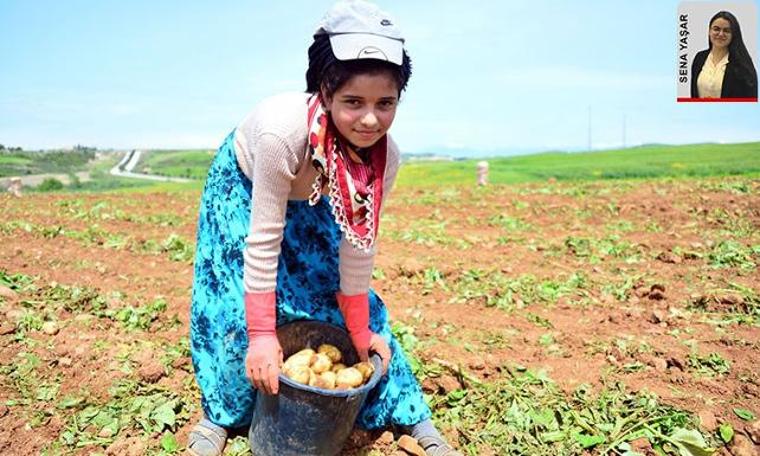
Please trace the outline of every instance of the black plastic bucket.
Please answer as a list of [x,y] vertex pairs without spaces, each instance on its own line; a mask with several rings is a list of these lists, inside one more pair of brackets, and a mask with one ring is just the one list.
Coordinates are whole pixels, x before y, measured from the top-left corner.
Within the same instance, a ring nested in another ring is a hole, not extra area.
[[[261,393],[257,395],[249,436],[251,450],[255,456],[332,456],[338,454],[352,430],[356,418],[369,392],[378,382],[382,376],[382,359],[376,354],[370,358],[375,370],[368,383],[358,388],[349,390],[325,390],[298,383],[280,374],[279,379],[279,395],[271,396]],[[349,366],[359,361],[357,354],[346,331],[336,325],[310,320],[290,322],[276,329],[285,358],[307,347],[315,349],[321,344],[328,343],[336,346],[344,356],[344,364]]]

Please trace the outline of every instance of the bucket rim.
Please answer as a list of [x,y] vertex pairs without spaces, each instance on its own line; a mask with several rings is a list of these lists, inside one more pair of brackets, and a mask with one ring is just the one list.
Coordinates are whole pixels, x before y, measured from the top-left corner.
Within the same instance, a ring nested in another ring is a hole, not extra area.
[[[278,377],[279,381],[295,389],[310,392],[329,397],[349,397],[361,395],[367,392],[375,387],[385,373],[383,372],[382,359],[376,352],[370,356],[369,360],[374,367],[374,371],[369,381],[365,384],[359,387],[346,390],[330,390],[309,386],[309,385],[297,382],[284,375],[280,370]],[[305,322],[316,323],[332,327],[348,334],[345,329],[337,325],[331,323],[314,320],[296,320],[284,324],[277,327],[277,329],[286,326]]]

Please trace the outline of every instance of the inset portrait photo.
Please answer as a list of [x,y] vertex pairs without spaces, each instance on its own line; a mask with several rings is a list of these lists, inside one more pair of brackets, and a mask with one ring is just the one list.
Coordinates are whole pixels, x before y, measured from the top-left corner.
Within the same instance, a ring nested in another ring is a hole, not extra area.
[[677,61],[676,70],[678,102],[758,102],[757,55],[757,8],[754,2],[735,3],[731,2],[690,2],[680,2],[677,17]]

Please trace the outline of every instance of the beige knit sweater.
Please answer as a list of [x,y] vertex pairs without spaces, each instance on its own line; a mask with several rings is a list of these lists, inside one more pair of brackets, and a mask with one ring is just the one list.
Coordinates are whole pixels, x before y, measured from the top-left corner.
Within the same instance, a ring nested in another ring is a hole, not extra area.
[[[278,260],[283,236],[287,200],[307,200],[317,173],[307,159],[307,102],[309,93],[287,93],[268,98],[259,103],[253,110],[238,126],[235,132],[235,151],[240,168],[252,182],[250,233],[246,238],[244,254],[244,286],[246,292],[267,292],[275,290]],[[376,246],[368,254],[356,249],[343,236],[339,249],[340,290],[347,295],[366,293],[369,288]],[[395,180],[399,164],[399,149],[389,136],[383,195],[384,199],[389,193]]]

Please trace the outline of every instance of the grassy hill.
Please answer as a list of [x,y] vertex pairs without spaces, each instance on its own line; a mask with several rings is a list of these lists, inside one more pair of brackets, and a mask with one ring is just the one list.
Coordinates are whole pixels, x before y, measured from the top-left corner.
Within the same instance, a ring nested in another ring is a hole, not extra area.
[[[554,152],[514,157],[488,159],[490,171],[489,178],[492,183],[514,183],[544,180],[551,178],[559,180],[584,180],[630,178],[707,176],[745,174],[760,174],[760,142],[736,144],[705,144],[678,146],[645,146],[620,150],[577,153]],[[476,165],[479,160],[445,161],[404,163],[398,178],[398,185],[416,185],[465,184],[474,182]]]
[[207,171],[216,151],[210,150],[152,150],[146,152],[141,159],[134,171],[142,173],[157,174],[174,177],[181,177],[199,179],[205,179]]
[[[490,167],[489,181],[495,185],[549,180],[580,180],[737,175],[760,175],[760,142],[733,144],[702,144],[677,146],[653,145],[617,150],[572,153],[554,152],[512,157],[496,157],[488,159]],[[169,176],[192,178],[198,180],[189,187],[201,187],[215,152],[211,150],[150,150],[145,153],[134,171]],[[410,161],[402,165],[397,181],[398,186],[474,185],[476,164],[480,159],[447,161]],[[21,170],[30,169],[75,171],[84,157],[62,157],[56,153],[24,153],[22,154],[0,154],[0,176],[21,174]],[[79,189],[93,191],[126,187],[152,188],[158,184],[130,179],[115,179],[103,169],[94,173],[95,181]]]
[[0,151],[0,177],[17,176],[48,173],[70,173],[83,170],[88,162],[95,158],[95,151],[90,149],[84,150],[27,151],[10,151],[4,150]]
[[[760,142],[733,144],[704,144],[677,146],[655,145],[616,150],[568,153],[554,152],[512,157],[497,157],[488,159],[490,167],[490,182],[499,184],[538,181],[553,178],[559,180],[585,180],[627,178],[707,176],[760,173]],[[404,163],[398,176],[398,185],[415,185],[466,184],[474,182],[476,164],[480,159],[449,161],[416,161]],[[146,152],[136,171],[172,176],[204,179],[214,153],[208,150],[191,150],[157,151]]]

